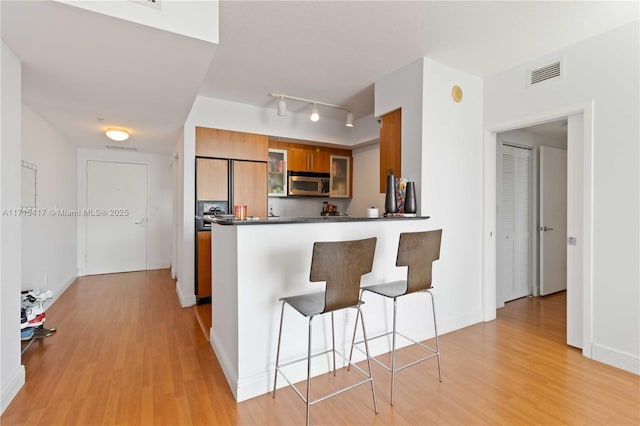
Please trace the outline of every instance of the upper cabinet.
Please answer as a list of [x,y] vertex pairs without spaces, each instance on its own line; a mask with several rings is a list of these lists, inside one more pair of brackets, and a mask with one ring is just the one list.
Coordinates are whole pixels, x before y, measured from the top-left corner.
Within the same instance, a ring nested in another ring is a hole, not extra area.
[[330,158],[331,169],[330,174],[330,197],[339,198],[347,198],[351,197],[351,157],[347,156],[331,155]]
[[395,177],[402,177],[401,162],[401,109],[398,109],[382,116],[380,130],[380,193],[386,193],[386,178],[390,168]]
[[287,197],[287,151],[281,149],[269,148],[268,175],[268,196],[275,197]]
[[298,144],[288,144],[291,145],[283,148],[287,150],[289,158],[289,170],[315,172],[321,172],[328,173],[330,168],[329,163],[329,153],[321,147],[310,146],[306,146]]
[[196,127],[196,156],[259,161],[268,161],[268,136],[256,134],[201,127]]

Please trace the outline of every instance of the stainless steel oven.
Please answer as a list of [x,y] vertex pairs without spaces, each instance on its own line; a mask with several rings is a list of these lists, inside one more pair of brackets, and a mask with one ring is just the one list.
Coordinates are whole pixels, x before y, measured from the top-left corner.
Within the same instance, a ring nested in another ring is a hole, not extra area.
[[329,173],[306,172],[292,171],[288,171],[288,196],[313,196],[324,197],[329,196]]
[[[227,201],[197,201],[197,216],[204,217],[208,216],[211,217],[219,217],[226,216],[228,211],[228,205]],[[211,223],[198,218],[196,226],[198,231],[211,230]]]

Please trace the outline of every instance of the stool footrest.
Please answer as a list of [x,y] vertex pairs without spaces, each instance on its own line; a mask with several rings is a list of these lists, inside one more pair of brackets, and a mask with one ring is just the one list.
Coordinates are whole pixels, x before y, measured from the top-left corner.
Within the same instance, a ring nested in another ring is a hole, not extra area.
[[[398,372],[426,360],[430,359],[439,355],[438,351],[401,333],[396,331],[396,335],[400,336],[414,344],[419,346],[431,354],[421,358],[399,367],[396,367],[395,372]],[[387,365],[373,356],[371,356],[371,360],[375,362],[390,372],[393,370]],[[369,342],[373,340],[391,335],[394,331],[390,331],[385,333],[372,337],[368,339]],[[366,353],[361,349],[357,345],[364,343],[364,340],[360,340],[353,343],[354,348],[362,353]]]
[[[347,361],[347,372],[351,366],[352,366],[367,378],[359,382],[337,390],[314,400],[308,401],[309,406],[349,390],[361,385],[372,382],[373,379],[362,369],[356,364],[349,361],[345,355],[336,350],[335,353]],[[286,374],[282,370],[282,368],[300,362],[307,361],[307,357],[305,357],[286,362],[276,367],[276,370],[294,390],[301,399],[307,404],[307,399],[289,379]],[[311,355],[311,358],[327,354],[332,352],[332,350],[327,350]]]

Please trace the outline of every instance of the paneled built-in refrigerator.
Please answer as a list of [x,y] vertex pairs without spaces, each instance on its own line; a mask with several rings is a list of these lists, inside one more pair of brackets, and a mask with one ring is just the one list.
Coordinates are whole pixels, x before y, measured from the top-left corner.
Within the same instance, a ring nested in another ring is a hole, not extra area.
[[[234,205],[247,205],[247,216],[262,217],[267,217],[267,162],[196,157],[196,204],[195,215],[202,215],[206,209],[212,207],[220,209],[222,214],[233,214]],[[197,303],[205,303],[211,300],[211,227],[206,225],[203,221],[196,219],[195,258],[195,292]]]

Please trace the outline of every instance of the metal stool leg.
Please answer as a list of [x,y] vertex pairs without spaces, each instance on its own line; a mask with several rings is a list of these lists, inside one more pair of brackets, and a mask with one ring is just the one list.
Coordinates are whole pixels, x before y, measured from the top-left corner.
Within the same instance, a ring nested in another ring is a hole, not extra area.
[[[377,415],[378,411],[374,383],[369,350],[367,338],[364,318],[362,318],[362,323],[363,335],[368,366],[369,375],[372,391],[374,406],[374,410]],[[358,314],[361,315],[360,306],[357,306]],[[354,335],[355,337],[355,332]]]
[[394,397],[395,379],[396,367],[395,369],[396,359],[396,324],[397,302],[397,298],[393,298],[393,321],[392,328],[393,326],[392,333],[392,356],[391,373],[392,377],[391,384],[391,405],[394,406]]
[[355,341],[356,334],[359,316],[360,316],[360,308],[358,307],[355,321],[354,330],[353,334],[351,347],[349,357],[349,363],[347,367],[347,371],[350,371],[351,361],[352,361],[352,357]]
[[284,310],[285,303],[283,300],[282,305],[280,322],[277,348],[277,352],[275,364],[274,385],[272,397],[275,398],[276,394],[276,388],[277,380],[279,365],[280,345],[281,341],[282,330]]
[[334,378],[336,375],[336,367],[335,346],[335,337],[334,316],[334,312],[331,312],[331,316],[332,336],[332,344],[333,364],[333,372]]
[[311,363],[311,358],[312,336],[312,321],[314,317],[312,315],[309,319],[308,342],[307,372],[307,382],[306,405],[306,425],[309,426],[310,422],[310,397],[311,387],[310,383]]
[[432,307],[434,326],[435,339],[436,349],[436,354],[438,366],[439,381],[442,382],[441,373],[440,355],[439,340],[436,319],[435,307],[434,296],[429,290],[425,291],[431,296]]

